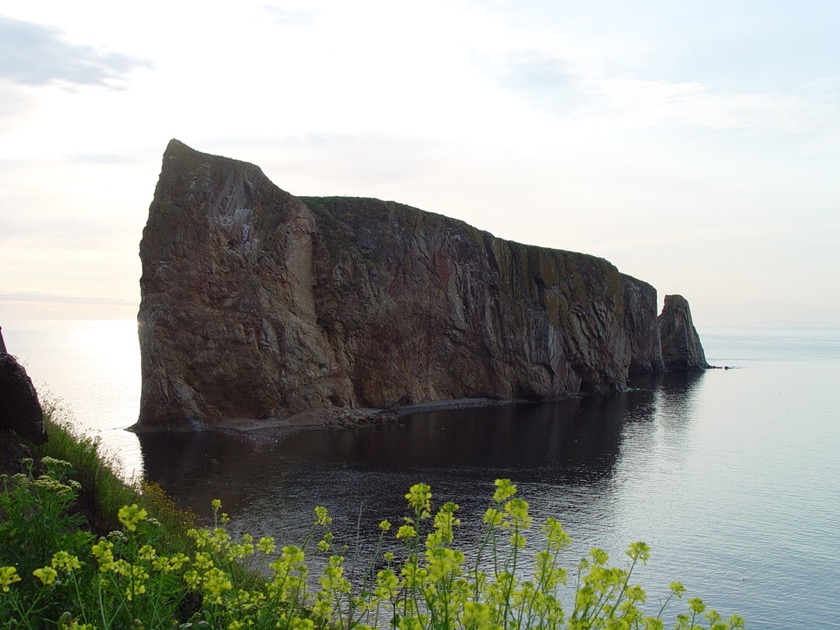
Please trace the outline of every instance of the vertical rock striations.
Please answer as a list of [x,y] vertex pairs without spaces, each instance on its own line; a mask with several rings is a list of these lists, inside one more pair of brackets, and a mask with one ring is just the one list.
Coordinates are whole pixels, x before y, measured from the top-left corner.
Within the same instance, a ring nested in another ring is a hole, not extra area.
[[678,370],[691,369],[706,369],[710,367],[706,361],[705,354],[698,335],[693,323],[688,302],[682,295],[667,295],[664,299],[664,305],[663,310],[658,319],[663,361],[666,369]]
[[180,430],[199,428],[235,418],[283,418],[310,409],[380,407],[466,397],[547,399],[580,392],[600,392],[623,388],[629,372],[663,369],[653,286],[622,274],[607,261],[589,255],[527,246],[493,237],[462,222],[392,202],[353,198],[296,198],[274,186],[255,165],[196,152],[174,139],[168,146],[140,248],[142,264],[140,322],[142,384],[139,430]]

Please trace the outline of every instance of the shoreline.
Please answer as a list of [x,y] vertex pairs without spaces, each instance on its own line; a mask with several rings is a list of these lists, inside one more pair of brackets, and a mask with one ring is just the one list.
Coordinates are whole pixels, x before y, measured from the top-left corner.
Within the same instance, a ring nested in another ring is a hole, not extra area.
[[[260,447],[273,445],[304,431],[323,429],[333,430],[366,428],[392,422],[409,415],[495,406],[517,405],[529,402],[524,400],[504,400],[484,398],[461,398],[452,400],[432,401],[388,408],[322,408],[306,410],[284,418],[251,419],[247,418],[231,418],[212,425],[200,425],[189,431],[178,431],[185,433],[218,432],[237,437]],[[139,433],[137,426],[133,425],[125,430]]]
[[[406,416],[464,409],[474,409],[486,407],[512,406],[578,398],[615,392],[570,394],[554,399],[533,400],[523,399],[463,398],[423,402],[386,408],[363,408],[323,407],[305,410],[284,418],[272,417],[259,419],[251,418],[227,418],[213,424],[207,424],[196,421],[188,428],[142,430],[137,423],[123,429],[135,433],[189,433],[218,432],[237,437],[260,447],[278,443],[303,431],[322,429],[335,429],[365,428],[395,421]],[[706,369],[672,369],[661,372],[702,372],[708,370],[730,370],[738,367],[709,365]],[[622,391],[633,391],[639,388],[625,386]]]

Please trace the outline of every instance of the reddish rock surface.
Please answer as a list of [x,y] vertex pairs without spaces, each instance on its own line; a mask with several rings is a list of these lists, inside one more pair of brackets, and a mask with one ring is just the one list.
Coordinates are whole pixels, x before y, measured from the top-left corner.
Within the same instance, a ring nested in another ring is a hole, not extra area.
[[142,264],[140,322],[142,385],[139,430],[190,430],[250,419],[284,420],[312,410],[337,411],[469,398],[510,399],[549,399],[571,394],[622,389],[630,372],[663,369],[653,286],[621,273],[606,260],[584,254],[533,247],[499,239],[462,222],[392,202],[354,198],[296,198],[273,185],[256,165],[198,152],[174,139],[168,146],[140,248]]

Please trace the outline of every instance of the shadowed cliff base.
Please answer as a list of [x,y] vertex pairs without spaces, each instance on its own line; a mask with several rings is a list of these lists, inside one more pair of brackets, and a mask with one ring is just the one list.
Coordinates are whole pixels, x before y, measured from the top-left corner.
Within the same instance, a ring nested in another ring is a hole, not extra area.
[[[434,401],[390,408],[363,408],[351,409],[332,407],[327,407],[308,410],[283,418],[272,417],[259,419],[229,418],[201,429],[224,433],[241,439],[256,447],[263,447],[278,443],[304,431],[310,430],[358,428],[374,427],[395,421],[406,416],[492,407],[527,405],[533,401],[480,399],[472,398],[440,401]],[[159,430],[145,430],[135,425],[127,430],[143,434],[162,432]],[[175,432],[196,432],[195,428],[175,429]],[[173,433],[171,429],[163,433]]]
[[[375,416],[367,411],[468,399],[498,401],[555,399],[570,395],[622,391],[630,374],[665,370],[655,288],[620,272],[606,260],[589,255],[507,242],[462,222],[393,202],[372,199],[295,197],[277,188],[255,165],[197,152],[174,139],[168,146],[140,246],[142,268],[139,325],[142,377],[140,416],[135,429],[142,431],[176,431],[259,426],[298,428],[319,424],[353,424]],[[667,357],[681,350],[668,347]]]

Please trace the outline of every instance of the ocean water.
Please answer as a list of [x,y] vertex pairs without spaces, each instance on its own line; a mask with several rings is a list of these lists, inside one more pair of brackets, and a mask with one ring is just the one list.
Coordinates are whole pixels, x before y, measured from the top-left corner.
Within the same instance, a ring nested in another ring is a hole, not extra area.
[[207,516],[212,498],[221,498],[235,530],[280,536],[285,543],[301,542],[316,504],[329,508],[336,538],[362,557],[374,545],[382,517],[396,522],[404,512],[404,493],[413,482],[431,483],[436,505],[451,499],[459,504],[463,524],[458,534],[462,547],[473,549],[481,533],[479,523],[497,477],[514,479],[537,522],[548,515],[559,518],[575,541],[564,557],[568,569],[593,546],[604,548],[618,565],[629,542],[643,539],[652,549],[650,561],[636,573],[655,609],[670,582],[677,579],[724,615],[739,612],[752,628],[840,628],[834,604],[840,592],[840,421],[836,391],[840,376],[840,330],[700,330],[707,356],[711,364],[732,368],[637,378],[627,393],[546,403],[420,414],[374,428],[303,432],[279,443],[256,448],[241,440],[216,434],[136,436],[123,429],[136,421],[139,398],[139,360],[135,322],[2,322],[8,350],[20,358],[41,392],[60,399],[78,425],[100,437],[128,478],[143,475],[160,483],[180,502]]

